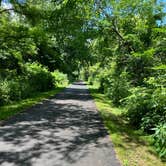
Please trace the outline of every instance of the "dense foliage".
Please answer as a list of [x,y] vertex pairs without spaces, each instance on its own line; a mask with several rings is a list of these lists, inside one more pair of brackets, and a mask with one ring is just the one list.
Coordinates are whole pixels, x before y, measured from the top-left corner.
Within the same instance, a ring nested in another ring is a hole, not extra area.
[[165,132],[166,116],[166,29],[164,7],[163,1],[148,0],[144,1],[136,0],[123,0],[119,1],[115,0],[59,0],[53,1],[37,0],[33,1],[29,0],[0,0],[0,103],[1,105],[30,96],[33,91],[46,91],[60,84],[67,84],[68,80],[73,80],[79,77],[87,81],[91,84],[98,83],[100,91],[108,96],[114,105],[119,106],[125,106],[128,110],[126,117],[131,125],[137,129],[141,129],[150,134],[154,134],[154,143],[161,157],[166,157]]
[[128,111],[126,115],[130,124],[137,129],[142,129],[147,133],[154,134],[154,143],[160,156],[164,158],[166,155],[165,135],[166,115],[166,60],[165,62],[166,54],[165,46],[166,32],[166,27],[164,19],[165,15],[162,2],[150,0],[146,1],[133,0],[129,1],[123,0],[118,2],[113,0],[114,1],[97,1],[96,10],[101,11],[95,16],[98,18],[97,23],[98,28],[97,30],[97,35],[92,38],[89,45],[93,59],[92,57],[92,65],[83,68],[82,74],[84,78],[89,77],[88,80],[90,84],[98,84],[100,91],[108,96],[114,105],[126,107]]
[[55,71],[56,72],[51,72],[45,67],[40,64],[36,63],[25,63],[23,69],[22,74],[18,75],[15,74],[15,73],[10,76],[2,78],[1,77],[0,84],[0,105],[2,105],[10,103],[13,101],[24,99],[33,95],[33,93],[38,92],[42,92],[47,91],[54,88],[55,87],[60,86],[64,86],[68,84],[68,80],[67,75],[66,75],[61,72]]
[[[88,52],[85,42],[86,38],[82,29],[86,20],[90,16],[89,7],[85,4],[91,4],[91,2],[75,1],[50,1],[38,0],[34,1],[28,0],[23,1],[11,0],[2,0],[0,3],[0,86],[0,105],[4,105],[16,100],[20,100],[31,96],[35,92],[41,92],[46,91],[61,85],[66,86],[68,83],[68,78],[71,82],[77,77],[80,63],[85,63]],[[82,15],[83,11],[87,15]]]

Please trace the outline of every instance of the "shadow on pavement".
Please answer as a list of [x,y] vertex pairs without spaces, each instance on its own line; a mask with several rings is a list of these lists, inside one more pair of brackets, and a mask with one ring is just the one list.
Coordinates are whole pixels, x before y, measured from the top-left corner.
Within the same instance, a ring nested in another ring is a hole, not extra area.
[[[100,117],[98,113],[93,109],[85,109],[90,107],[91,103],[85,107],[81,102],[79,103],[71,102],[70,100],[78,101],[79,100],[88,102],[91,101],[91,97],[86,89],[76,89],[68,88],[62,93],[57,95],[56,98],[49,99],[45,101],[10,119],[6,122],[0,128],[0,165],[5,166],[7,165],[28,166],[34,165],[36,162],[39,165],[67,165],[64,163],[72,164],[76,162],[88,154],[89,150],[95,147],[108,147],[107,142],[101,141],[101,138],[105,137],[107,134]],[[50,164],[45,164],[46,161],[50,161]]]

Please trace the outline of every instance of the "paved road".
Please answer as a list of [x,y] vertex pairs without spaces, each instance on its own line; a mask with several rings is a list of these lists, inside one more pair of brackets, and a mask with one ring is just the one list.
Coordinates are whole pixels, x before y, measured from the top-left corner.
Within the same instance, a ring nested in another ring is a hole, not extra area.
[[0,165],[3,166],[120,166],[118,160],[116,159],[112,144],[104,127],[100,117],[97,111],[94,103],[85,85],[81,82],[77,82],[69,87],[64,91],[53,98],[47,100],[12,118],[6,122],[0,128]]

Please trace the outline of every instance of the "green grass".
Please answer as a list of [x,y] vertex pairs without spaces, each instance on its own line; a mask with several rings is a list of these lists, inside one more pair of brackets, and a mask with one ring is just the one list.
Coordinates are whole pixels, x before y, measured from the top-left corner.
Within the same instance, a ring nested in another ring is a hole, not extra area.
[[123,166],[164,166],[165,164],[160,159],[155,151],[153,146],[152,145],[152,137],[145,135],[142,131],[138,130],[134,130],[131,126],[129,126],[125,117],[124,114],[127,111],[123,108],[118,108],[113,106],[111,102],[104,94],[100,94],[97,90],[96,87],[90,86],[89,86],[91,94],[95,100],[96,105],[102,117],[106,127],[110,133],[110,137],[114,145],[115,150],[120,161]]
[[27,108],[31,107],[31,106],[36,104],[41,101],[52,96],[53,96],[64,89],[64,87],[57,87],[59,88],[55,88],[55,89],[50,91],[37,93],[33,93],[32,97],[22,100],[14,102],[10,104],[3,106],[0,107],[0,121],[5,120],[18,113],[26,109]]

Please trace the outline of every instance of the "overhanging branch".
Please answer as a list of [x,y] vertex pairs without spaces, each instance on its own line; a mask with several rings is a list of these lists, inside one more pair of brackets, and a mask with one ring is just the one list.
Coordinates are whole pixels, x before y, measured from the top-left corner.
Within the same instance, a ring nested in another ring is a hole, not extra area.
[[6,9],[0,10],[0,14],[4,13],[5,12],[14,11],[16,9],[12,8],[8,8],[10,9]]

